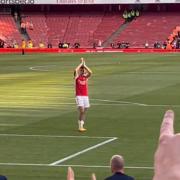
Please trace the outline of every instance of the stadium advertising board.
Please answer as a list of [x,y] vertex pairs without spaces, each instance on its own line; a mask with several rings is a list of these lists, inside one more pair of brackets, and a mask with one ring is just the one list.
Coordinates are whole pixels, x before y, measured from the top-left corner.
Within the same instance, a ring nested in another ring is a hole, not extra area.
[[132,4],[139,3],[143,4],[152,3],[180,3],[180,0],[0,0],[0,4]]
[[36,1],[35,3],[36,0],[0,0],[0,4],[36,4]]

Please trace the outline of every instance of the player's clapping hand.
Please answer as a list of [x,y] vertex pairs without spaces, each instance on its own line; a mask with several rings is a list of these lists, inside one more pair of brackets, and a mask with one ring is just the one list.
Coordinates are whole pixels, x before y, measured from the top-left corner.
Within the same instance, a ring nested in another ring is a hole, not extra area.
[[172,110],[168,110],[165,114],[161,125],[159,141],[158,147],[155,154],[155,163],[154,161],[155,171],[153,179],[154,180],[180,180],[180,133],[176,134],[174,134],[174,126],[173,128],[174,120],[174,113]]
[[80,58],[82,59],[80,59],[83,66],[85,66],[85,61],[83,57]]
[[84,64],[84,58],[82,57],[80,59],[82,64],[83,62]]

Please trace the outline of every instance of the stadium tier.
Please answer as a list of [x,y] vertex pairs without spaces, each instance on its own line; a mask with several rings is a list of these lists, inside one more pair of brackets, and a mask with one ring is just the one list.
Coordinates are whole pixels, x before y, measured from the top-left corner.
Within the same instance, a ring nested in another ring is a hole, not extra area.
[[69,20],[69,16],[65,14],[61,15],[55,14],[48,14],[50,15],[46,16],[46,22],[48,29],[47,34],[48,32],[48,41],[52,43],[53,47],[57,47],[58,43],[64,39],[64,37],[67,27]]
[[171,35],[172,30],[178,25],[178,20],[180,17],[180,13],[178,12],[145,12],[141,14],[141,16],[131,22],[121,33],[115,40],[115,43],[119,42],[117,41],[123,42],[121,41],[129,42],[131,47],[144,47],[145,43],[148,42],[149,46],[153,47],[155,42],[157,41],[163,43],[168,37],[170,33]]
[[[144,48],[146,42],[149,47],[153,47],[155,42],[160,42],[161,44],[165,42],[175,27],[179,25],[178,22],[180,15],[178,10],[180,7],[178,4],[176,11],[172,12],[175,6],[167,5],[168,11],[157,6],[154,6],[147,10],[142,8],[140,10],[140,16],[130,21],[126,22],[123,18],[123,13],[126,8],[130,9],[131,8],[124,5],[120,9],[116,8],[115,10],[101,7],[101,9],[93,8],[91,10],[90,6],[81,6],[79,10],[75,5],[72,9],[66,6],[61,7],[54,10],[54,9],[47,6],[44,6],[46,10],[39,10],[40,6],[32,9],[25,8],[18,12],[19,19],[26,24],[32,24],[33,28],[26,27],[26,34],[22,34],[19,26],[21,22],[15,21],[14,15],[0,15],[0,37],[5,40],[8,45],[14,42],[14,41],[20,43],[22,39],[32,39],[34,47],[38,47],[41,42],[47,47],[48,43],[52,44],[52,47],[57,48],[60,42],[70,44],[71,49],[75,43],[79,43],[81,48],[91,48],[96,44],[97,47],[99,41],[106,47],[110,47],[112,42],[117,48],[117,43],[122,42],[127,42],[133,48]],[[158,9],[152,9],[155,7]]]
[[113,33],[124,23],[124,19],[122,17],[120,13],[107,13],[103,16],[102,20],[98,26],[95,32],[94,33],[94,41],[98,42],[98,40],[104,41]]
[[42,42],[47,43],[48,41],[48,27],[46,21],[46,17],[42,14],[26,14],[24,20],[24,21],[29,22],[33,24],[33,29],[26,28],[27,31],[30,38],[33,42],[33,43],[35,46],[39,46],[39,43]]
[[13,42],[17,42],[20,43],[21,41],[21,37],[16,25],[14,19],[11,15],[0,15],[0,39],[4,40],[8,46],[9,45],[13,43]]

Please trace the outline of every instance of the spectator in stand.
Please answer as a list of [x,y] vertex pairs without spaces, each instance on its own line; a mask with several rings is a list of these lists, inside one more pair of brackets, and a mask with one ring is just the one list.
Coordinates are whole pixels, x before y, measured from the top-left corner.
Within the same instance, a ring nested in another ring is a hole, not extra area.
[[140,16],[139,10],[136,10],[135,12],[135,16],[138,17]]
[[162,48],[165,49],[166,49],[167,43],[167,41],[164,41],[162,45]]
[[47,48],[52,48],[52,44],[49,42],[48,41]]
[[128,23],[129,22],[132,20],[131,12],[129,10],[127,15],[128,19]]
[[63,43],[63,48],[68,48],[68,46],[69,48],[68,43]]
[[39,47],[40,48],[45,48],[45,46],[43,42],[41,41],[40,40]]
[[0,48],[4,48],[4,41],[0,39]]
[[7,177],[2,175],[0,175],[0,180],[7,180]]
[[28,45],[28,48],[33,48],[33,43],[31,39],[28,41],[27,47]]
[[100,39],[98,42],[98,47],[102,47],[102,41]]
[[132,21],[135,17],[135,12],[133,8],[131,11],[131,19]]
[[117,48],[122,48],[121,42],[118,42],[117,44]]
[[126,23],[128,20],[128,13],[126,9],[123,13],[123,17]]
[[161,47],[161,45],[157,40],[154,44],[154,48],[156,49],[160,49]]
[[110,44],[111,48],[115,48],[115,44],[113,43]]
[[19,48],[19,46],[17,42],[15,40],[13,43],[13,48]]
[[31,30],[33,30],[34,27],[32,21],[30,21],[29,28]]
[[97,45],[94,41],[93,46],[94,50],[97,46]]
[[24,49],[26,48],[26,42],[23,38],[21,46],[23,50]]
[[146,47],[144,48],[149,48],[149,43],[146,41],[144,45]]
[[21,31],[22,33],[26,33],[26,23],[23,21],[21,21]]
[[180,37],[178,37],[177,40],[177,47],[176,45],[177,49],[180,49]]
[[15,21],[18,21],[18,13],[16,12],[14,12],[14,17]]
[[63,48],[63,43],[60,41],[58,45],[59,48]]
[[76,42],[76,44],[75,42],[73,47],[75,48],[79,48],[80,47],[80,43]]
[[168,50],[172,50],[172,44],[169,42],[168,41],[166,48]]
[[127,42],[121,41],[123,42],[118,42],[117,45],[117,47],[122,49],[127,48],[129,48],[130,44]]

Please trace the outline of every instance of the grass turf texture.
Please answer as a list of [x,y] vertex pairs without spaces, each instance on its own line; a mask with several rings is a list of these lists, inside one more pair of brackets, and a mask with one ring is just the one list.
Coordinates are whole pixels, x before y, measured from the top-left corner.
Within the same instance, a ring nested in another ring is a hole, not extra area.
[[[0,134],[18,134],[41,135],[48,135],[35,137],[23,136],[12,136],[0,135],[0,174],[4,174],[8,176],[9,180],[17,180],[22,179],[31,180],[66,179],[66,175],[67,167],[52,167],[47,165],[58,160],[107,140],[108,139],[65,137],[48,137],[49,135],[56,136],[91,136],[96,137],[103,136],[118,137],[118,139],[102,146],[63,162],[62,165],[108,166],[110,157],[114,154],[122,154],[125,158],[126,162],[126,166],[141,167],[153,167],[153,155],[156,148],[160,124],[165,110],[172,108],[176,114],[176,130],[180,132],[180,125],[179,121],[180,117],[180,54],[131,54],[109,53],[107,54],[70,54],[12,55],[0,55]],[[73,70],[79,64],[81,55],[85,58],[87,64],[93,71],[93,75],[89,82],[89,87],[91,106],[89,110],[86,125],[88,131],[82,134],[77,131],[77,112],[74,100],[74,93]],[[106,176],[110,175],[110,171],[108,167],[74,167],[77,180],[90,179],[90,173],[95,172],[98,179],[102,179]],[[148,180],[152,179],[153,169],[133,169],[126,169],[126,173],[136,177],[136,179]],[[15,163],[13,166],[6,163]],[[21,166],[16,164],[21,162]],[[44,164],[39,166],[36,164]]]

